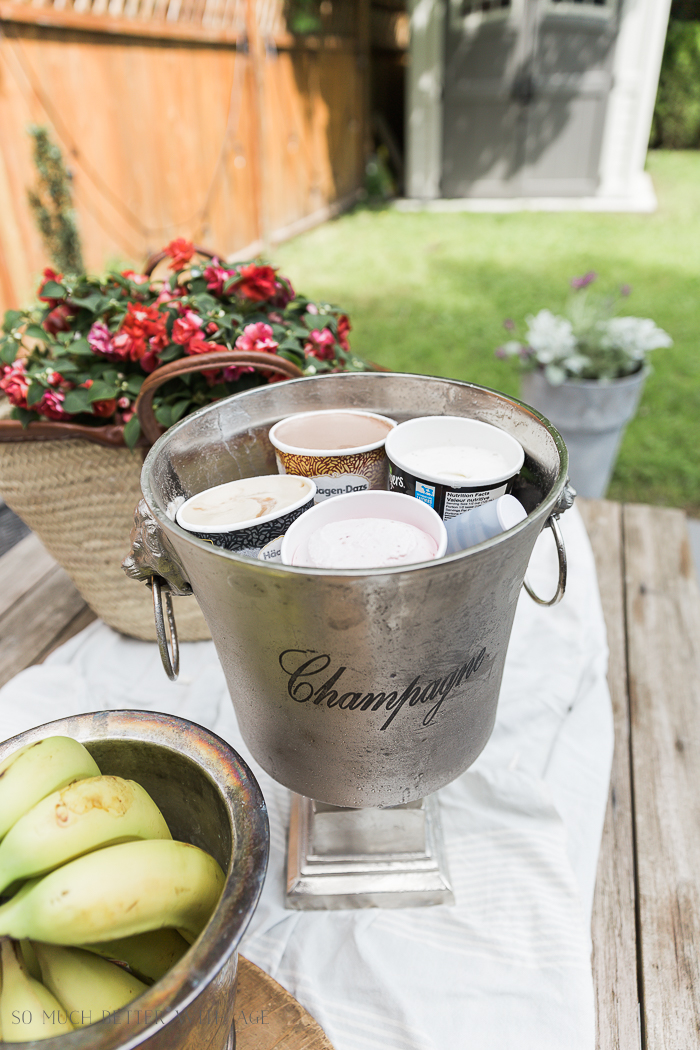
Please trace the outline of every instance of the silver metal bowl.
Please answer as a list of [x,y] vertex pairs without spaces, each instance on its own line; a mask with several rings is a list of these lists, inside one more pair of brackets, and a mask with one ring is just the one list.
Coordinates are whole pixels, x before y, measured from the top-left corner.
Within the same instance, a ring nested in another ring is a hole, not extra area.
[[235,1044],[232,1033],[237,967],[237,947],[257,905],[265,877],[269,848],[269,830],[265,803],[258,785],[247,765],[227,743],[199,725],[174,716],[143,711],[108,711],[63,718],[26,731],[0,744],[0,762],[19,747],[51,735],[68,735],[82,742],[94,757],[102,773],[137,780],[150,794],[162,812],[175,838],[194,844],[213,855],[227,875],[221,899],[207,926],[183,959],[141,997],[111,1017],[64,1036],[21,1044],[31,1050],[202,1050],[222,1050]]

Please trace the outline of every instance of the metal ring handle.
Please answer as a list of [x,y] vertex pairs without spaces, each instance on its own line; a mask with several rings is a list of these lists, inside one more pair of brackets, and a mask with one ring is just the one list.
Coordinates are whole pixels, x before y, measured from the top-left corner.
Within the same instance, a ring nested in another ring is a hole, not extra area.
[[537,604],[548,607],[556,605],[562,598],[565,592],[567,579],[567,558],[563,538],[558,523],[558,515],[551,515],[545,525],[550,527],[554,536],[558,556],[559,576],[556,592],[550,600],[545,600],[537,596],[525,579],[523,584],[528,594]]
[[[179,646],[170,590],[167,581],[155,574],[151,579],[155,623],[159,650],[164,670],[168,678],[173,682],[177,679],[179,672]],[[168,643],[163,612],[163,591],[165,596],[165,601],[170,637],[170,649]]]

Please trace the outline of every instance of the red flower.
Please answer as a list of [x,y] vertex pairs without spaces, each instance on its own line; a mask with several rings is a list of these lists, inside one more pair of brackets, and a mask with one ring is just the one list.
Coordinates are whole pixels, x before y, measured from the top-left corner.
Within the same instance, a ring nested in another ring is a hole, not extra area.
[[227,280],[235,275],[235,270],[229,270],[222,267],[218,264],[218,260],[214,259],[211,265],[206,268],[203,273],[203,277],[207,282],[207,289],[217,296],[222,296],[224,292],[224,286]]
[[20,408],[28,408],[26,400],[29,386],[23,361],[16,361],[11,365],[2,366],[0,373],[0,387],[5,393],[11,404]]
[[99,417],[106,418],[113,415],[117,406],[117,399],[113,398],[112,399],[102,400],[93,402],[91,406],[91,410],[93,414]]
[[348,334],[351,329],[351,325],[348,316],[344,314],[339,317],[337,327],[337,340],[342,349],[349,353],[350,348],[348,338]]
[[159,313],[157,307],[128,303],[127,312],[119,332],[112,340],[113,351],[117,356],[125,359],[138,360],[150,351],[156,352],[169,344],[169,338],[167,334],[165,317]]
[[140,285],[147,283],[149,279],[145,274],[138,274],[132,270],[126,270],[121,272],[121,276],[130,280],[134,283]]
[[45,268],[43,272],[43,280],[38,291],[38,296],[39,300],[48,303],[52,308],[59,305],[63,300],[63,298],[44,297],[41,293],[46,283],[50,281],[55,282],[60,284],[63,279],[63,274],[57,273],[52,268]]
[[158,356],[154,351],[148,351],[139,359],[139,363],[142,369],[147,373],[153,372],[160,363]]
[[186,345],[185,352],[188,355],[195,355],[219,351],[227,351],[227,346],[212,342],[208,342],[199,336],[193,336]]
[[274,307],[284,310],[288,304],[295,298],[295,292],[288,278],[276,279],[276,293],[271,302]]
[[235,349],[246,352],[254,351],[275,353],[279,345],[274,339],[272,327],[263,322],[246,325],[243,332],[237,339],[235,343]]
[[193,336],[201,334],[202,319],[192,310],[186,309],[183,315],[175,320],[172,331],[172,340],[177,343],[186,347]]
[[55,335],[59,332],[71,331],[71,320],[75,315],[75,311],[65,303],[61,303],[54,307],[43,321],[43,327],[50,335]]
[[182,270],[193,257],[195,253],[195,249],[193,243],[181,237],[175,239],[168,244],[164,249],[165,254],[171,258],[170,269],[176,271]]
[[335,357],[335,338],[332,332],[326,327],[322,330],[314,329],[310,333],[308,342],[304,345],[304,351],[306,356],[312,356],[320,360],[332,361]]
[[251,264],[239,268],[239,278],[234,287],[237,294],[253,301],[261,301],[272,298],[276,293],[278,284],[275,274],[275,269],[269,266],[259,266]]

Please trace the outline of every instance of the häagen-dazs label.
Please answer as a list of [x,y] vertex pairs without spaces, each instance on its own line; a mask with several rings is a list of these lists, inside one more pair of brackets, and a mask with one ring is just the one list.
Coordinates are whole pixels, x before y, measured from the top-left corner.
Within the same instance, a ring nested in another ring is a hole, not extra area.
[[369,489],[369,480],[361,475],[351,474],[342,474],[337,476],[327,475],[313,476],[317,491],[314,503],[321,502],[332,497],[362,491]]

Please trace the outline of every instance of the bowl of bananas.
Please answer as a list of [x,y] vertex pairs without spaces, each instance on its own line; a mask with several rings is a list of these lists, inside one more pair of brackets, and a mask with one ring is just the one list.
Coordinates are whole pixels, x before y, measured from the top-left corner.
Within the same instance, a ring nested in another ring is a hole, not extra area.
[[233,1024],[238,945],[257,905],[267,869],[269,833],[265,802],[251,771],[233,749],[216,735],[185,719],[158,713],[124,710],[77,715],[34,728],[0,744],[0,1042],[59,1050],[230,1050],[236,1045]]

